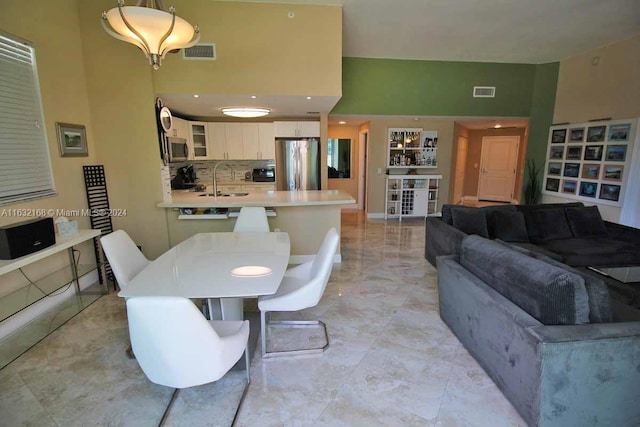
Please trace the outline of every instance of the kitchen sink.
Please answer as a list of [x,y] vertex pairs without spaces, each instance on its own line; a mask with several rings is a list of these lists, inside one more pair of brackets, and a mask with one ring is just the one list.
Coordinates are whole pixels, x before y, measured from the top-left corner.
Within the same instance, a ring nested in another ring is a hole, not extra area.
[[[224,193],[218,194],[218,197],[239,197],[246,196],[250,193],[241,192],[243,193]],[[198,195],[201,197],[205,196],[208,197],[212,197],[215,195],[212,193],[204,193],[206,194],[202,194]]]

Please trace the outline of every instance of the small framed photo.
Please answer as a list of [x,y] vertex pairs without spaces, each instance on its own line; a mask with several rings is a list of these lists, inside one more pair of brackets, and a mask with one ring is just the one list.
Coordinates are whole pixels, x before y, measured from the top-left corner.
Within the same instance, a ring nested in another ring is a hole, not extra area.
[[617,161],[624,162],[626,159],[626,154],[627,146],[623,145],[608,145],[606,150],[605,161]]
[[547,178],[545,189],[548,191],[557,192],[559,191],[560,183],[560,179],[552,178]]
[[548,175],[553,175],[560,176],[561,174],[562,167],[562,163],[558,163],[552,162],[548,164]]
[[575,178],[579,177],[580,164],[578,163],[565,163],[564,166],[563,176],[566,177],[571,177]]
[[552,146],[550,147],[550,151],[549,158],[551,159],[560,160],[563,158],[564,150],[564,146]]
[[567,131],[566,129],[556,129],[552,131],[551,143],[564,143],[566,139],[566,135]]
[[566,156],[566,160],[581,160],[582,156],[582,146],[574,146],[568,145],[567,148]]
[[621,181],[623,174],[623,165],[607,165],[609,164],[603,166],[603,174],[602,179],[612,181]]
[[612,142],[626,142],[629,140],[629,136],[631,125],[630,123],[625,124],[611,125],[609,129],[609,135],[608,139]]
[[603,151],[603,145],[587,145],[585,148],[584,156],[584,160],[593,161],[599,161],[602,159]]
[[620,191],[621,187],[620,185],[606,184],[601,184],[599,197],[600,199],[613,201],[618,202],[620,197]]
[[597,193],[597,183],[593,182],[586,182],[582,181],[584,182],[580,182],[579,194],[580,196],[589,197],[595,198]]
[[571,180],[563,180],[562,185],[562,191],[563,193],[572,194],[576,195],[577,183],[578,182]]
[[593,127],[589,127],[587,133],[587,137],[586,142],[602,142],[605,140],[606,130],[606,126],[595,126]]
[[61,157],[73,157],[88,156],[88,149],[86,135],[86,130],[84,125],[80,125],[56,122],[56,127],[58,143]]
[[600,164],[583,164],[582,171],[582,178],[587,179],[591,179],[596,180],[599,178],[600,172]]
[[584,140],[584,128],[573,128],[575,129],[570,129],[569,138],[569,142],[583,142]]

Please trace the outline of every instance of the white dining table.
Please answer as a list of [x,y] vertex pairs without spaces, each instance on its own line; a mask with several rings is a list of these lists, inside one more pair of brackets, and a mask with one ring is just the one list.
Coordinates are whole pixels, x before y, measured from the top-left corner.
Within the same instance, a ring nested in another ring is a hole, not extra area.
[[117,293],[121,297],[156,296],[179,296],[189,298],[208,298],[210,310],[217,313],[213,299],[220,300],[220,317],[226,320],[243,320],[243,298],[272,294],[276,292],[286,270],[289,259],[290,249],[289,234],[282,232],[268,232],[262,233],[250,232],[217,232],[215,233],[200,233],[192,236],[175,246],[153,261],[131,280],[128,287]]

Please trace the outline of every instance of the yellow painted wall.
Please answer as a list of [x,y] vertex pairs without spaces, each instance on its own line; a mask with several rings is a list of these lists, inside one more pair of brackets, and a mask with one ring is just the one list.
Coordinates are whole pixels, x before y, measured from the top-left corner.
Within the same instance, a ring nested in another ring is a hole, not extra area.
[[[631,39],[587,52],[561,61],[559,74],[554,116],[554,123],[574,122],[585,122],[591,119],[603,118],[622,119],[640,116],[640,35]],[[618,222],[620,218],[621,208],[596,203],[603,218],[609,221]],[[575,200],[555,196],[543,195],[542,201],[546,203],[555,203]]]
[[[438,163],[438,168],[419,169],[419,174],[442,174],[443,178],[440,183],[439,200],[439,207],[444,203],[448,203],[449,185],[451,174],[451,167],[453,143],[454,119],[420,119],[416,121],[408,119],[376,118],[369,123],[369,136],[368,149],[369,173],[367,185],[367,214],[383,214],[385,205],[385,191],[386,177],[385,172],[387,163],[388,128],[416,127],[431,131],[438,131],[438,151],[437,155]],[[382,169],[382,173],[378,174],[378,168]]]
[[359,126],[332,125],[328,130],[329,138],[336,138],[351,139],[351,171],[350,178],[334,179],[328,179],[328,189],[343,190],[352,196],[358,204],[358,177],[360,176],[359,169]]
[[[90,114],[77,5],[77,0],[61,0],[53,2],[44,0],[29,2],[21,0],[3,0],[0,9],[0,30],[30,41],[36,49],[36,57],[48,143],[57,195],[25,203],[14,204],[2,207],[6,209],[81,209],[87,207],[82,166],[97,163],[97,144]],[[86,126],[89,157],[60,157],[55,127],[56,122],[79,124]],[[82,262],[93,258],[93,251],[90,244],[82,245]],[[21,217],[1,216],[0,224],[17,222],[26,219]],[[80,228],[89,228],[89,217],[76,217]],[[63,254],[61,262],[66,262],[66,254]]]
[[[203,0],[173,0],[178,15],[199,26],[202,35],[199,43],[216,43],[216,61],[184,61],[181,54],[169,54],[160,71],[154,74],[155,93],[206,93],[229,94],[340,96],[342,84],[342,8],[308,5],[234,2]],[[289,12],[294,12],[294,18],[287,17]]]

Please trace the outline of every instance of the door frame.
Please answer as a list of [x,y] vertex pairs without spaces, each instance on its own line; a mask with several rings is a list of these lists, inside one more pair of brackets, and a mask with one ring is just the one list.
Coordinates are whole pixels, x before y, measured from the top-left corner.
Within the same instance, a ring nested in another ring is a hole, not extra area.
[[521,137],[518,135],[490,135],[482,137],[482,144],[480,162],[480,168],[478,172],[478,180],[477,199],[478,201],[482,200],[480,196],[480,190],[482,178],[482,168],[486,153],[485,144],[485,140],[490,138],[493,139],[515,139],[516,148],[515,155],[515,162],[513,176],[513,180],[510,199],[510,203],[516,203],[514,196],[516,192],[517,175],[519,167],[519,162]]
[[366,183],[368,175],[368,168],[369,166],[367,161],[368,155],[368,130],[359,132],[359,168],[358,175],[359,173],[358,190],[358,197],[357,210],[366,210]]

